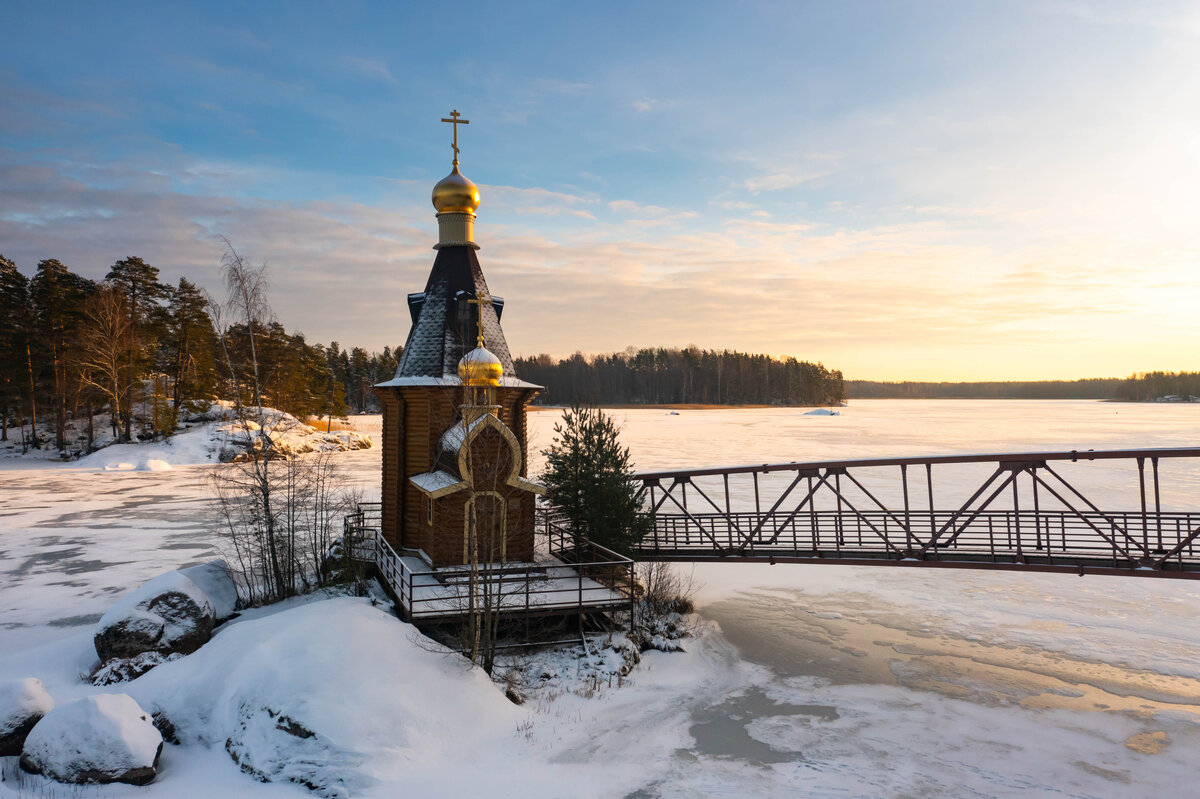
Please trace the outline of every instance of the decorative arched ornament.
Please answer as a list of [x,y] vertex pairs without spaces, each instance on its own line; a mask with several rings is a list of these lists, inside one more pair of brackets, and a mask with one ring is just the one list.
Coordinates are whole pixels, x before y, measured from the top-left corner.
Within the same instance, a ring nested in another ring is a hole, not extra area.
[[520,473],[523,456],[520,443],[513,432],[498,418],[492,413],[484,413],[468,425],[457,423],[445,432],[440,441],[442,448],[455,454],[458,476],[442,470],[415,475],[409,478],[410,482],[432,500],[471,487],[472,483],[469,454],[472,442],[488,428],[496,429],[509,448],[511,454],[509,471],[504,483],[518,489],[540,495],[545,494],[546,488],[540,484],[523,478]]

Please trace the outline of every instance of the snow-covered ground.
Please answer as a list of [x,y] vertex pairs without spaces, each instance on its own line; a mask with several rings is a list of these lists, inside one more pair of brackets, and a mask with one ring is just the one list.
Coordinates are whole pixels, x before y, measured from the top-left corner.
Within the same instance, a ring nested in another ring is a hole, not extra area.
[[247,422],[239,422],[231,402],[216,401],[203,410],[185,414],[177,432],[164,440],[118,444],[112,436],[107,413],[94,417],[94,451],[86,455],[86,420],[76,419],[68,421],[68,455],[67,459],[47,441],[42,449],[21,450],[21,429],[10,430],[10,440],[0,443],[0,464],[12,462],[11,468],[28,469],[38,465],[59,466],[66,460],[75,468],[111,471],[166,471],[178,465],[190,466],[229,461],[243,451],[247,443],[259,438],[264,428],[268,431],[275,449],[288,455],[322,451],[327,452],[369,448],[372,443],[368,435],[352,431],[320,431],[281,411],[271,408],[246,408]]
[[[250,614],[226,626],[200,652],[159,668],[127,687],[140,703],[172,707],[188,731],[181,746],[168,746],[153,786],[87,789],[94,796],[305,796],[304,787],[257,783],[233,763],[220,736],[271,734],[258,720],[237,715],[246,702],[281,703],[330,730],[352,795],[637,796],[1187,796],[1193,789],[1195,752],[1200,749],[1200,587],[1189,581],[845,567],[713,565],[695,569],[699,606],[710,628],[682,654],[649,653],[622,685],[536,690],[520,708],[451,657],[425,651],[404,624],[359,599],[300,602]],[[116,596],[160,572],[212,557],[204,476],[213,466],[173,463],[171,471],[110,471],[73,464],[46,466],[9,461],[0,467],[0,677],[39,677],[59,703],[98,691],[78,678],[92,666],[91,630]],[[640,468],[964,451],[1196,445],[1200,436],[1197,405],[1052,402],[863,401],[853,403],[838,416],[806,416],[802,409],[616,412]],[[378,497],[379,449],[343,453],[338,457],[371,499]],[[557,412],[531,413],[534,448],[548,445]],[[1200,505],[1194,475],[1181,474],[1170,503]],[[25,796],[48,796],[38,783],[26,783]],[[365,431],[378,434],[378,418],[362,417]],[[18,794],[10,781],[0,783],[0,796]]]

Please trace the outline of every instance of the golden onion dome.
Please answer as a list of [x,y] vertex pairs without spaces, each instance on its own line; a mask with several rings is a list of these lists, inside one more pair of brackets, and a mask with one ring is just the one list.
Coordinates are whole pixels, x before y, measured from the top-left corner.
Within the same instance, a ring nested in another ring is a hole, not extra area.
[[481,345],[462,356],[458,364],[458,374],[463,385],[476,387],[499,386],[503,371],[503,366],[497,356]]
[[432,203],[438,213],[475,213],[480,203],[480,197],[478,187],[470,180],[461,174],[455,161],[455,166],[450,174],[435,185],[432,194]]

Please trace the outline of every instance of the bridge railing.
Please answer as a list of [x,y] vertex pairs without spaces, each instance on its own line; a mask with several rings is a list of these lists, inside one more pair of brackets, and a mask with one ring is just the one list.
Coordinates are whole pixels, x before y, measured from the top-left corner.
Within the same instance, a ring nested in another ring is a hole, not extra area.
[[539,510],[536,529],[544,535],[544,548],[555,560],[536,563],[506,563],[486,564],[473,575],[467,567],[432,568],[417,551],[397,551],[381,533],[381,503],[360,503],[355,511],[344,518],[343,543],[352,558],[374,565],[378,574],[397,599],[402,613],[410,620],[440,621],[464,616],[483,591],[492,607],[504,614],[540,615],[601,610],[632,610],[635,599],[636,583],[633,560],[591,542],[577,540],[564,525]]
[[[980,454],[795,463],[639,473],[645,512],[653,516],[652,528],[637,552],[640,558],[686,560],[741,558],[776,561],[819,558],[856,562],[885,561],[967,566],[1034,566],[1058,571],[1084,567],[1175,576],[1200,576],[1200,508],[1163,509],[1163,463],[1172,463],[1169,473],[1185,486],[1170,495],[1200,497],[1200,448]],[[1083,463],[1107,462],[1102,481],[1067,470],[1061,462]],[[960,497],[939,507],[938,478],[949,473]],[[1116,507],[1114,486],[1121,486],[1135,507]],[[964,474],[980,474],[980,463],[989,477],[964,481]]]

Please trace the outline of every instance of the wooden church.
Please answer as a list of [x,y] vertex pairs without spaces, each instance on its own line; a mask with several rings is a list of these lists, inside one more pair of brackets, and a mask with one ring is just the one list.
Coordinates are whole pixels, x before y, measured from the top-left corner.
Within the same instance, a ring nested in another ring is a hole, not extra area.
[[439,226],[437,253],[424,290],[407,296],[412,325],[394,378],[374,386],[383,407],[383,456],[380,532],[396,551],[416,551],[435,568],[478,562],[533,561],[535,500],[544,488],[527,479],[527,406],[541,387],[518,380],[501,326],[504,300],[490,294],[477,255],[473,229],[480,198],[478,188],[459,171],[457,125],[466,123],[455,110],[445,121],[454,124],[453,170],[433,188],[432,200]]

